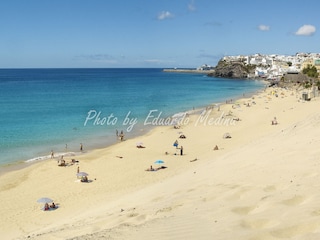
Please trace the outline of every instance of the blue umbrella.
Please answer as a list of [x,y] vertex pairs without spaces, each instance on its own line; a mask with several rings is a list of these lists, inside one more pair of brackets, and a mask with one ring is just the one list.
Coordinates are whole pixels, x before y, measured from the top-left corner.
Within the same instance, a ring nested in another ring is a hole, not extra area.
[[157,164],[163,164],[165,162],[162,160],[158,160],[153,163]]
[[36,201],[39,203],[49,203],[53,202],[53,200],[49,198],[45,197],[41,198]]

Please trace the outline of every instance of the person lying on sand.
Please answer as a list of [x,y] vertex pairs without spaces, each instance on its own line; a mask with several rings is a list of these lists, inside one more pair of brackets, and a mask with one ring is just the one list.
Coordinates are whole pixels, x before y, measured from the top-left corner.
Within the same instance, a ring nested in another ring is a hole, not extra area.
[[135,146],[138,148],[145,148],[145,146],[139,145]]
[[166,169],[167,167],[166,166],[162,166],[157,168],[153,168],[151,164],[150,168],[146,169],[146,171],[157,171],[161,169]]
[[71,162],[71,163],[75,164],[73,163],[79,163],[79,161],[75,159],[72,159]]
[[157,170],[164,169],[168,168],[165,166],[160,166],[162,167],[158,167]]
[[146,171],[156,171],[158,169],[154,169],[151,164],[150,168],[146,169]]

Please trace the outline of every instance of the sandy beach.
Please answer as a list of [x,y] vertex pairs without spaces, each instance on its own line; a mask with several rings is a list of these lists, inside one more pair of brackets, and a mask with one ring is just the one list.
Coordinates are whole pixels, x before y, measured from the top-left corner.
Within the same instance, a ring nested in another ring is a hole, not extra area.
[[[59,167],[56,159],[40,162],[16,171],[12,171],[0,176],[0,195],[2,206],[0,210],[0,239],[167,239],[236,239],[240,240],[307,239],[320,239],[320,194],[317,190],[320,184],[320,152],[319,148],[320,118],[319,98],[315,98],[308,102],[301,101],[301,94],[293,90],[267,88],[266,90],[249,98],[244,98],[228,104],[210,108],[200,114],[193,114],[186,117],[179,129],[169,126],[161,126],[142,136],[120,142],[108,148],[85,152],[78,156],[64,157],[68,166]],[[53,199],[58,208],[50,211],[42,211],[43,204],[36,202],[41,196]],[[83,183],[76,177],[78,166],[80,171],[88,173],[89,183]],[[164,167],[156,171],[146,171],[151,166],[155,168]],[[278,120],[276,125],[270,124],[274,117]],[[178,148],[172,146],[176,139],[179,143]],[[138,142],[146,148],[136,148]],[[69,164],[74,157],[79,162]],[[232,138],[223,138],[227,132]],[[156,160],[162,160],[163,164],[156,164]],[[178,138],[183,134],[187,138]]]

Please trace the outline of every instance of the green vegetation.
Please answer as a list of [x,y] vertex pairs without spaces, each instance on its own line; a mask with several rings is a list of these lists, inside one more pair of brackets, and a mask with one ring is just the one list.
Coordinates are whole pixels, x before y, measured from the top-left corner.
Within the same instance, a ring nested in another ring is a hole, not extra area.
[[303,83],[305,89],[306,88],[307,89],[312,87],[312,83],[307,81],[308,82]]
[[302,70],[303,74],[305,74],[309,77],[316,78],[320,75],[317,72],[317,70],[315,66],[311,66],[309,63],[308,66]]
[[226,66],[229,64],[225,61],[227,60],[222,60],[222,59],[218,62],[217,66]]
[[256,69],[256,65],[252,64],[247,64],[249,65],[245,65],[244,68],[247,73],[255,72],[253,71]]

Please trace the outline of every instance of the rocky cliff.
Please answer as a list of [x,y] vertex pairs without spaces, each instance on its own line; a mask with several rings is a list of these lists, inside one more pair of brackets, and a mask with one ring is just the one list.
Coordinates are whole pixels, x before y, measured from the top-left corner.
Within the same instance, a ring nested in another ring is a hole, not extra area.
[[207,75],[210,76],[216,77],[231,78],[239,78],[244,79],[242,78],[247,78],[249,73],[251,73],[251,72],[250,68],[243,63],[241,62],[228,62],[221,60],[217,65],[215,68],[215,69],[214,73],[211,73]]

